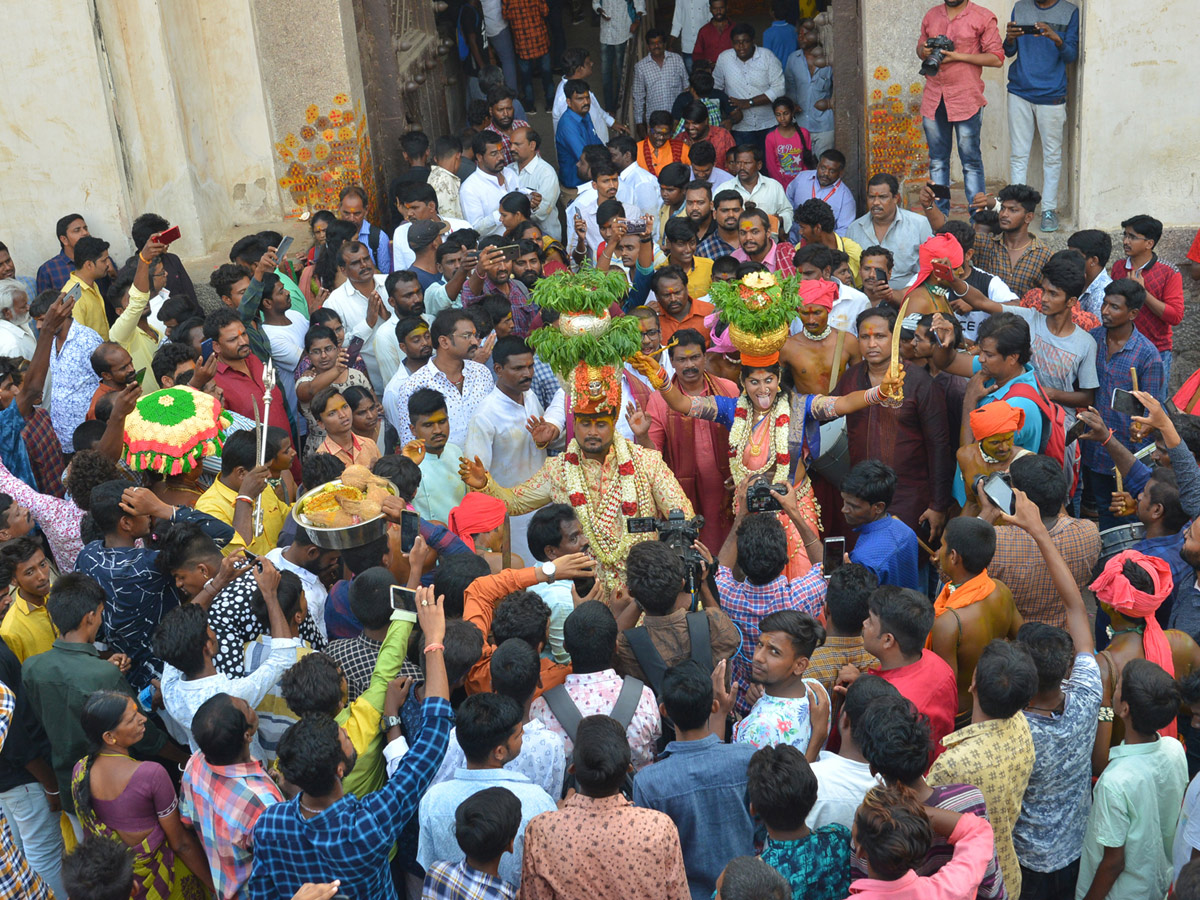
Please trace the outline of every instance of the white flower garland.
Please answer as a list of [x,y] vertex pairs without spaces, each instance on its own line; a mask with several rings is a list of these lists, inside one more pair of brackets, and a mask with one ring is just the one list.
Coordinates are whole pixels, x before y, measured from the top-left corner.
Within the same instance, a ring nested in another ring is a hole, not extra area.
[[757,476],[775,467],[773,482],[782,484],[788,481],[790,453],[789,443],[790,427],[790,403],[786,394],[781,391],[767,417],[768,421],[765,427],[769,429],[772,453],[764,466],[751,470],[744,463],[744,450],[749,442],[752,431],[752,416],[748,398],[743,394],[738,400],[733,424],[729,437],[731,474],[736,485],[748,476]]

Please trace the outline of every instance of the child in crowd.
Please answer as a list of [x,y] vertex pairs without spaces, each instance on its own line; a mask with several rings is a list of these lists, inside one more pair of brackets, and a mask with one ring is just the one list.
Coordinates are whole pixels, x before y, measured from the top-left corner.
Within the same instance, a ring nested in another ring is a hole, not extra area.
[[766,166],[768,175],[779,183],[785,189],[799,173],[809,168],[804,159],[812,154],[812,140],[808,130],[795,124],[795,118],[800,111],[792,99],[783,94],[773,102],[773,111],[779,126],[766,135]]

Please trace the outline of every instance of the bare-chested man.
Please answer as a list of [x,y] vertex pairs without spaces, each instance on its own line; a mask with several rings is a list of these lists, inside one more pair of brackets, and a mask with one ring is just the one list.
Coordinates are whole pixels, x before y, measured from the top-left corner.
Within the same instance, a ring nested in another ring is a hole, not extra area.
[[943,539],[936,561],[947,582],[935,603],[935,620],[930,636],[929,648],[945,660],[955,672],[959,695],[956,729],[970,723],[973,701],[970,689],[976,665],[985,647],[995,638],[1015,639],[1022,620],[1008,587],[988,576],[986,568],[995,553],[996,535],[992,525],[978,518],[960,517],[950,521],[943,534]]
[[[1093,773],[1098,775],[1108,763],[1109,750],[1123,741],[1125,728],[1119,718],[1111,715],[1114,693],[1125,665],[1131,660],[1144,658],[1161,666],[1181,682],[1200,668],[1200,646],[1185,632],[1173,629],[1164,631],[1156,618],[1158,608],[1171,592],[1173,583],[1169,564],[1164,560],[1131,549],[1118,554],[1108,561],[1100,577],[1090,585],[1098,604],[1110,616],[1112,640],[1097,656],[1103,687],[1102,707],[1092,758]],[[1188,562],[1188,549],[1200,536],[1200,519],[1189,525],[1183,551],[1184,560]],[[1161,734],[1172,738],[1177,732],[1173,722]]]
[[964,256],[962,247],[953,235],[942,233],[927,239],[919,248],[919,272],[913,285],[906,289],[902,303],[907,302],[906,314],[931,314],[938,311],[951,316],[950,300],[955,298],[952,289],[952,283],[963,275]]
[[796,390],[802,393],[815,394],[830,394],[844,370],[861,359],[857,338],[849,333],[832,328],[828,323],[830,313],[838,295],[837,284],[826,280],[805,280],[798,285],[802,302],[798,317],[804,328],[789,337],[780,352],[780,360],[791,369]]
[[975,487],[979,479],[1000,472],[1007,472],[1012,461],[1030,452],[1015,446],[1014,435],[1024,424],[1024,410],[1002,401],[997,401],[970,412],[970,427],[975,441],[959,448],[956,455],[962,475],[962,487],[965,497],[958,497],[956,484],[956,498],[963,506],[963,516],[978,516],[981,505]]

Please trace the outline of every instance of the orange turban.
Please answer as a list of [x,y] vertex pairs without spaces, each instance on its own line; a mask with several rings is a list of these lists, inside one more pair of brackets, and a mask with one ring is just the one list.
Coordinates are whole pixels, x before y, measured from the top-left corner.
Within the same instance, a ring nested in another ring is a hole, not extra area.
[[1025,412],[1022,408],[1013,406],[1002,400],[995,400],[970,412],[970,426],[977,442],[999,434],[1018,432],[1023,426],[1025,421]]
[[469,547],[475,551],[473,536],[491,531],[503,523],[506,515],[506,506],[501,500],[479,492],[469,492],[464,497],[461,503],[450,511],[447,526]]
[[831,310],[838,296],[838,287],[833,282],[822,279],[800,281],[798,291],[804,305],[823,307],[827,310]]
[[932,264],[934,260],[947,259],[952,268],[956,268],[962,265],[964,260],[964,251],[956,238],[949,234],[943,233],[932,236],[919,246],[919,270],[916,280],[906,289],[904,297],[928,280],[932,272]]

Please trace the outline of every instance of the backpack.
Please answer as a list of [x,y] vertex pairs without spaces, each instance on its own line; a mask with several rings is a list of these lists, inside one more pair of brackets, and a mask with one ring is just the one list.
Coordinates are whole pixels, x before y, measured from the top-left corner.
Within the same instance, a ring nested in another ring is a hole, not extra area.
[[1042,415],[1043,421],[1042,445],[1038,451],[1055,459],[1060,465],[1064,465],[1065,453],[1065,410],[1045,397],[1040,384],[1035,388],[1024,382],[1017,382],[1010,387],[1005,398],[1019,398],[1029,400],[1037,405]]
[[[668,667],[650,638],[648,630],[644,626],[631,629],[624,632],[640,668],[648,681],[657,699],[660,695],[662,682]],[[712,654],[710,622],[706,613],[702,610],[688,613],[686,617],[691,648],[690,658],[700,664],[710,674],[714,666]],[[656,753],[661,753],[676,737],[674,725],[665,715],[662,719],[662,732],[656,744]]]
[[368,245],[372,260],[378,266],[378,253],[381,239],[385,236],[381,228],[371,224],[369,228],[368,237]]
[[[561,684],[543,693],[543,698],[563,729],[575,745],[578,726],[582,720],[581,713],[564,685]],[[616,702],[608,715],[619,723],[622,729],[627,729],[632,721],[645,686],[640,680],[625,675]],[[573,758],[574,746],[566,761],[563,794],[569,789],[578,789],[574,775],[569,771]],[[627,772],[622,792],[627,798],[632,799],[633,785],[633,774]]]

